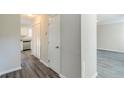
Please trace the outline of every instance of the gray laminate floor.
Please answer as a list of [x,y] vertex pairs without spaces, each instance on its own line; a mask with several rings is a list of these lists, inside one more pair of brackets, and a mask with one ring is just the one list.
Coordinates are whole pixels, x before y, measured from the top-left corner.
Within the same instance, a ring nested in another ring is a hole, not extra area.
[[124,53],[113,52],[101,50],[98,50],[97,55],[97,66],[98,76],[96,77],[101,78],[124,78]]
[[22,69],[17,71],[12,72],[4,75],[0,76],[0,78],[59,78],[59,75],[55,72],[49,68],[47,67],[43,64],[36,58],[30,54],[30,51],[24,51],[26,52],[22,52],[21,55]]

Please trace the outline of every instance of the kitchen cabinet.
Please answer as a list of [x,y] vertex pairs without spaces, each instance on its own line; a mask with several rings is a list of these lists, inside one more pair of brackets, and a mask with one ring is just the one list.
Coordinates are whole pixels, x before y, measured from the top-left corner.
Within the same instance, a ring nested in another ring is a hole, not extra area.
[[21,40],[21,51],[30,50],[31,50],[31,40],[26,40],[28,41]]

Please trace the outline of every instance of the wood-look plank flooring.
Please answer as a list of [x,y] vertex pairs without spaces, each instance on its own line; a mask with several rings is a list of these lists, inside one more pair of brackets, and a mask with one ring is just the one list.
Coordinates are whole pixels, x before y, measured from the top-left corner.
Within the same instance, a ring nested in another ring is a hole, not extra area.
[[4,75],[0,76],[0,78],[59,78],[59,75],[55,72],[49,68],[47,67],[43,64],[35,57],[31,55],[30,56],[30,51],[25,51],[21,53],[21,59],[22,65],[21,63],[22,68],[21,70],[15,71]]
[[97,55],[97,64],[98,78],[124,78],[124,53],[113,52],[109,51],[102,50],[98,50]]

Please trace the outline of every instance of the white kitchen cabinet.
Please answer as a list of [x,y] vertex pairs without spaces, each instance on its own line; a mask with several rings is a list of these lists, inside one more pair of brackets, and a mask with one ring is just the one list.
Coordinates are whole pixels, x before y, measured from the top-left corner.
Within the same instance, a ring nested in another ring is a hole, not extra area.
[[31,50],[31,40],[26,40],[28,41],[21,40],[21,51],[30,50]]

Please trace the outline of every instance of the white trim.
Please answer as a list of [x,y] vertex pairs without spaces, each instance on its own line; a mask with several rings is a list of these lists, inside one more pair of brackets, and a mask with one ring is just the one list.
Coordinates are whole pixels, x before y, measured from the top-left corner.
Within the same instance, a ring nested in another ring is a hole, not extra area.
[[0,76],[8,73],[16,71],[22,69],[21,67],[16,67],[18,68],[11,69],[6,71],[0,72]]
[[85,63],[87,62],[83,61],[83,57],[81,60],[81,78],[85,78],[86,77],[86,73],[85,68],[86,70]]
[[41,59],[40,58],[40,62],[44,64],[44,65],[48,67],[50,66],[46,63],[48,62],[46,62]]
[[85,62],[86,64],[84,57],[84,44],[85,46],[84,41],[84,32],[82,24],[83,24],[84,19],[84,15],[81,15],[81,78],[85,78],[86,75],[84,74],[86,74],[85,69]]
[[68,78],[64,76],[65,75],[60,74],[58,75],[62,78]]
[[91,78],[96,78],[98,74],[97,75],[97,71]]
[[97,48],[97,50],[102,50],[109,51],[113,52],[124,53],[124,51],[119,50],[121,51],[117,50],[107,49],[101,48]]
[[40,58],[40,62],[44,64],[44,65],[48,67],[54,71],[62,78],[67,78],[65,76],[57,72],[49,66],[46,62],[41,59]]
[[97,24],[98,26],[107,25],[119,24],[123,24],[124,22],[124,20],[120,19],[115,20],[111,19],[108,21],[105,20],[97,22]]

